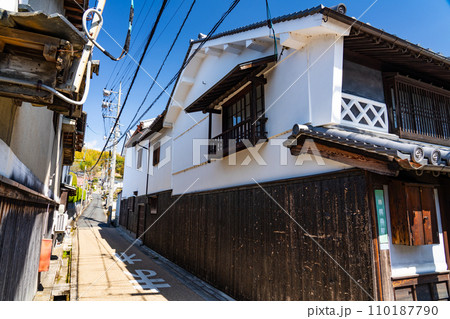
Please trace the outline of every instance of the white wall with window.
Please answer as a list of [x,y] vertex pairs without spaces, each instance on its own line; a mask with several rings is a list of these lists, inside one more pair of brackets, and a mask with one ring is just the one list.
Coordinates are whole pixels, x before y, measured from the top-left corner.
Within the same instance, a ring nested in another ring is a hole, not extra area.
[[[320,158],[320,165],[313,156],[303,155],[299,160],[289,154],[287,149],[280,144],[287,138],[294,123],[320,125],[335,124],[340,122],[343,48],[343,40],[331,32],[327,34],[311,35],[306,46],[300,50],[284,49],[278,63],[273,67],[269,66],[262,74],[267,81],[263,93],[266,122],[265,133],[268,140],[248,150],[244,149],[234,154],[236,165],[230,164],[229,157],[208,162],[206,155],[208,150],[207,146],[198,146],[199,142],[194,140],[208,138],[209,122],[208,115],[201,112],[181,112],[174,124],[173,133],[173,155],[172,174],[174,195],[187,191],[201,191],[254,183],[253,178],[259,182],[312,175],[345,169],[350,166]],[[273,53],[273,46],[269,46],[265,51],[261,52],[249,48],[245,49],[238,55],[224,51],[219,55],[206,54],[198,66],[193,84],[184,101],[178,101],[186,107],[190,105],[240,63],[268,57]],[[231,93],[230,98],[219,103],[222,114],[212,114],[211,136],[214,137],[224,132],[224,128],[229,129],[229,125],[235,125],[248,119],[245,93],[240,100]],[[257,150],[262,160],[258,162],[252,155]],[[232,36],[228,36],[226,40],[232,42]],[[246,37],[244,32],[239,37]]]
[[123,189],[122,193],[123,199],[134,195],[136,191],[138,196],[145,194],[146,189],[145,185],[146,177],[147,153],[148,154],[147,150],[143,147],[137,145],[125,148],[125,162],[123,184]]
[[149,160],[149,164],[147,168],[148,174],[147,189],[147,194],[152,194],[172,189],[172,172],[173,154],[171,129],[167,129],[163,128],[160,132],[150,137]]

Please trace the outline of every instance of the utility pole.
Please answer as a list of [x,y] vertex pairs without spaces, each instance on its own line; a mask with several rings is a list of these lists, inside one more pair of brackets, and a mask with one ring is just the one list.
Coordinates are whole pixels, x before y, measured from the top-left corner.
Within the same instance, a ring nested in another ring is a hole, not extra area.
[[[114,197],[113,198],[114,192],[115,175],[116,165],[117,148],[116,144],[119,138],[120,130],[119,124],[118,122],[112,133],[113,137],[112,142],[112,154],[110,162],[109,188],[107,200],[107,206],[109,214],[109,223],[111,220],[112,216],[112,209]],[[104,90],[104,95],[108,96],[114,93],[118,93],[117,99],[118,97],[117,104],[113,104],[111,103],[107,104],[110,112],[116,106],[116,113],[111,116],[103,116],[108,117],[114,119],[113,124],[118,120],[118,116],[120,112],[121,96],[122,92],[121,85],[120,81],[119,87],[119,91],[115,92]]]
[[84,199],[83,201],[85,191],[86,183],[86,163],[85,159],[86,155],[86,150],[85,148],[83,157],[84,167],[83,183],[83,187],[81,201],[81,209],[83,209],[83,205]]

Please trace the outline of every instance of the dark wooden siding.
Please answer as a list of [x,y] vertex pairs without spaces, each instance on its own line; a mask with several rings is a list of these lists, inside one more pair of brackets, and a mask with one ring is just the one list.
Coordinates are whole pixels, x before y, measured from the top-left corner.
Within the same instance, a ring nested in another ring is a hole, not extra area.
[[0,197],[0,300],[32,300],[37,290],[37,281],[41,242],[44,234],[48,232],[48,205],[21,201]]
[[[370,295],[374,295],[373,282],[373,270],[371,222],[367,200],[365,177],[359,172],[345,173],[263,184],[264,189],[282,206],[280,207],[258,186],[250,186],[205,193],[187,194],[183,196],[173,196],[168,192],[158,194],[158,212],[155,216],[146,208],[146,229],[150,228],[143,237],[144,244],[211,284],[239,300],[370,300],[370,298],[333,260],[337,261]],[[323,247],[327,254],[319,246]]]

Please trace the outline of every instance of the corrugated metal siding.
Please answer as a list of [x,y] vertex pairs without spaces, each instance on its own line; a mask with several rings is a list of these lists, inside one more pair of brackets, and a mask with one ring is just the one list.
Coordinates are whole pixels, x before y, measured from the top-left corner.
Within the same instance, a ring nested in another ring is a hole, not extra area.
[[8,199],[4,197],[0,197],[0,300],[32,300],[37,290],[37,283],[38,271],[41,243],[48,221],[47,205],[43,204],[36,204]]
[[[341,269],[333,261],[314,241],[318,242],[369,294],[374,295],[371,245],[372,241],[370,216],[366,196],[365,177],[358,172],[311,178],[264,184],[265,190],[311,235],[307,235],[258,185],[207,193],[189,194],[175,198],[168,192],[158,194],[158,214],[153,215],[146,209],[146,229],[160,218],[144,235],[144,244],[238,300],[369,300],[369,296]],[[166,212],[174,200],[178,201]]]

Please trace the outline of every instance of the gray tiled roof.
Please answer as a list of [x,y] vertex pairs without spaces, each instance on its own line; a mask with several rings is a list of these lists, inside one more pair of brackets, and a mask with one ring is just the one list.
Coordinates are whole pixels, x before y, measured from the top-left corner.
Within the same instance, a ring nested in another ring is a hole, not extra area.
[[295,125],[293,129],[293,133],[284,144],[288,148],[295,146],[295,141],[302,136],[310,137],[314,139],[319,139],[339,145],[369,153],[373,153],[387,157],[399,162],[403,168],[410,169],[419,169],[450,172],[450,148],[416,141],[401,139],[395,136],[370,132],[365,132],[339,127],[334,127],[330,128],[299,125]]
[[[274,18],[272,18],[272,23],[274,24],[300,18],[318,13],[325,7],[322,5],[318,5],[318,6],[300,11],[288,14]],[[211,37],[210,40],[230,35],[239,33],[258,28],[265,26],[267,26],[267,20],[262,21],[251,24],[230,30],[219,33]],[[200,39],[193,41],[193,43],[200,42],[204,39]]]

